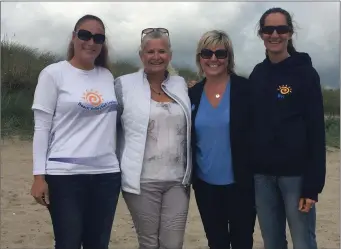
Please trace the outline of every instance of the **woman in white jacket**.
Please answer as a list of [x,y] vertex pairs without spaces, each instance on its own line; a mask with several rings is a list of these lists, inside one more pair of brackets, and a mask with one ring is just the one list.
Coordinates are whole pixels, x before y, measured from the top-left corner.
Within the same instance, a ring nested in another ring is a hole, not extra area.
[[115,81],[115,89],[119,105],[121,138],[118,142],[122,175],[122,186],[123,196],[130,212],[137,232],[140,249],[182,249],[189,204],[189,186],[191,173],[190,134],[191,111],[187,85],[183,77],[171,75],[167,69],[172,56],[168,30],[163,28],[149,28],[142,31],[141,38],[141,43],[139,55],[143,64],[143,69],[137,72],[119,77]]

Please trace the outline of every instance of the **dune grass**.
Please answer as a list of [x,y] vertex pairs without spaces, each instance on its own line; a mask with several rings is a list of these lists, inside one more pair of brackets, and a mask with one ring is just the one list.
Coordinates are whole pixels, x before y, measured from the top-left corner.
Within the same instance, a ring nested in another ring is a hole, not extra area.
[[[32,138],[33,130],[33,117],[31,107],[33,99],[34,91],[40,71],[49,64],[62,60],[64,58],[47,52],[41,52],[37,49],[30,48],[14,42],[8,41],[1,41],[1,137],[18,136],[22,138]],[[340,134],[340,93],[339,89],[335,90],[328,90],[323,90],[326,119],[326,127],[327,141],[328,145],[339,148]],[[138,67],[128,62],[116,62],[111,64],[111,69],[115,77],[138,70]],[[186,68],[177,68],[176,71],[187,80],[197,79],[196,73]]]

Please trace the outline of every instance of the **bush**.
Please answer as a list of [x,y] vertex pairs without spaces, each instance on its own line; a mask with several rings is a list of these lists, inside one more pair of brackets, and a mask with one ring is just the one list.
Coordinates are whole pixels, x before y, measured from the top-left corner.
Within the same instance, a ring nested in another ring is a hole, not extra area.
[[331,89],[323,89],[323,93],[324,109],[326,114],[335,116],[339,116],[340,114],[340,89],[333,90]]
[[30,90],[34,89],[36,84],[37,78],[41,70],[48,65],[52,63],[57,61],[57,57],[49,53],[39,53],[38,51],[16,43],[4,41],[1,41],[1,77],[2,89],[12,92],[23,90]]
[[[31,107],[33,99],[34,91],[40,71],[49,64],[62,60],[62,58],[47,52],[40,52],[36,49],[33,49],[14,42],[5,41],[1,41],[1,77],[2,87],[1,104],[2,110],[1,127],[1,136],[22,135],[26,135],[31,136],[33,131],[33,117]],[[339,90],[323,90],[325,112],[327,117],[326,121],[327,141],[330,146],[335,146],[339,147],[339,125],[340,99]],[[111,63],[111,69],[115,77],[125,74],[137,71],[138,67],[128,62],[121,62]],[[180,68],[175,70],[179,75],[185,78],[187,82],[199,79],[196,73],[187,68]]]
[[326,137],[327,145],[334,147],[340,148],[340,116],[327,116],[325,121],[326,133]]

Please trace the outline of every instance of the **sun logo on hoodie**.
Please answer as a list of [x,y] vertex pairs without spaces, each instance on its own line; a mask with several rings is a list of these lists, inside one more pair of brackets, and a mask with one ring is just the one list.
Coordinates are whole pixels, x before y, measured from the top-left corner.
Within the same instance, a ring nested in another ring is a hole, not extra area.
[[284,98],[284,96],[289,94],[292,93],[292,88],[290,86],[286,85],[282,85],[280,86],[279,86],[277,90],[279,91],[278,96],[278,98]]
[[292,91],[291,87],[286,85],[281,85],[283,86],[279,86],[278,89],[279,92],[284,95],[291,93]]

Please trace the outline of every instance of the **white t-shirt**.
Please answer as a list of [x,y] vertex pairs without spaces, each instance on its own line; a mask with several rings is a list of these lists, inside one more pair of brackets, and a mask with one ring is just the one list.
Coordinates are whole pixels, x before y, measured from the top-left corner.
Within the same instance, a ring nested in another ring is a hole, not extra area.
[[[114,78],[110,71],[102,67],[98,67],[89,71],[82,70],[74,67],[67,61],[63,61],[49,65],[43,69],[39,76],[38,82],[36,87],[32,109],[42,111],[53,115],[47,146],[45,165],[39,160],[34,160],[34,167],[33,172],[35,175],[40,174],[63,175],[74,174],[94,174],[118,172],[120,171],[119,165],[115,151],[116,149],[116,130],[117,102],[115,94],[113,82]],[[40,153],[33,148],[34,155]],[[40,142],[36,137],[36,143]]]

